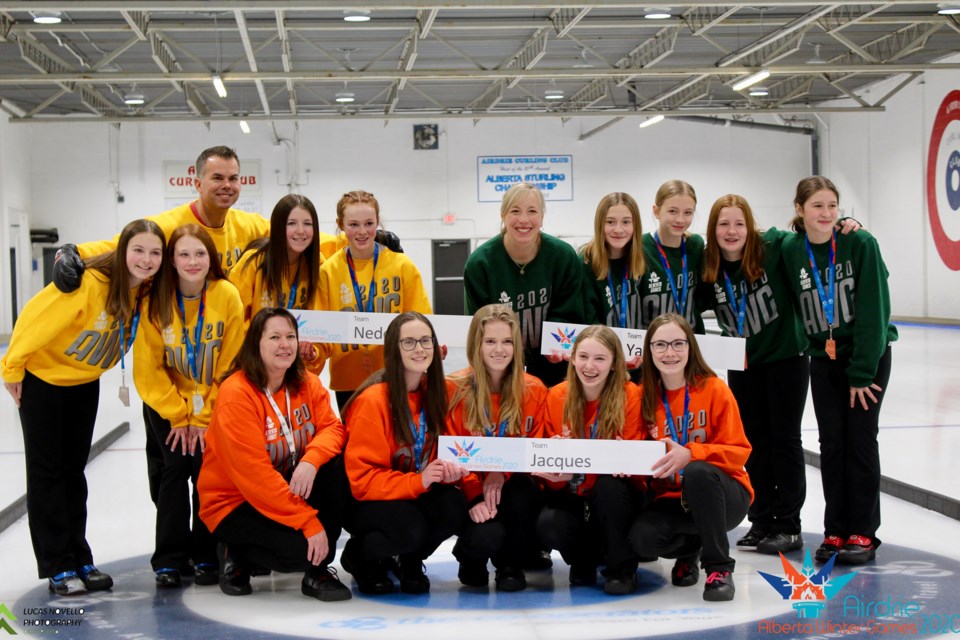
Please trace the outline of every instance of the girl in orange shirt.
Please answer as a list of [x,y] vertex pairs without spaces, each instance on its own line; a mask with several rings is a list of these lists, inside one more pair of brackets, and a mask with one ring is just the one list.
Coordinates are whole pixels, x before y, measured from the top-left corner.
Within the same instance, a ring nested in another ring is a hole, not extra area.
[[[355,501],[351,536],[341,556],[342,566],[353,575],[362,594],[392,593],[394,586],[386,571],[391,568],[399,579],[401,592],[416,594],[429,592],[430,583],[422,563],[442,542],[461,529],[467,516],[464,496],[454,484],[464,476],[463,467],[437,459],[437,437],[443,432],[447,410],[447,396],[439,347],[430,320],[416,311],[401,313],[388,325],[384,338],[385,367],[365,380],[343,409],[349,436],[345,451],[345,466]],[[399,556],[399,566],[392,565],[392,557]]]
[[[448,377],[453,390],[448,428],[451,435],[498,437],[540,437],[542,408],[547,392],[545,385],[537,378],[524,372],[522,342],[519,323],[513,311],[505,305],[491,304],[480,308],[474,315],[468,331],[467,352],[470,367]],[[495,588],[500,591],[519,591],[527,586],[522,567],[523,559],[536,551],[534,529],[539,506],[539,492],[530,475],[489,472],[480,474],[471,473],[462,480],[461,488],[469,505],[470,520],[459,534],[453,553],[460,563],[459,579],[465,586],[486,587],[488,583],[487,559],[491,559],[496,569]]]
[[653,503],[639,514],[630,529],[629,540],[637,556],[677,558],[670,577],[674,586],[693,586],[699,579],[698,559],[708,575],[703,595],[706,601],[726,601],[734,598],[733,572],[735,561],[730,557],[727,533],[743,520],[754,494],[744,467],[751,451],[732,392],[703,359],[692,330],[684,318],[676,313],[666,313],[655,318],[648,327],[643,346],[642,418],[651,438],[666,441],[668,453],[654,464],[652,476]]
[[[634,509],[623,508],[626,490],[623,479],[609,475],[534,472],[548,484],[544,507],[538,518],[537,531],[542,541],[551,548],[556,549],[570,566],[570,586],[592,585],[597,582],[597,566],[605,562],[607,566],[605,591],[612,594],[629,593],[636,589],[636,562],[627,545],[626,534]],[[622,347],[615,333],[607,326],[593,325],[579,332],[574,343],[566,380],[548,391],[545,416],[545,437],[592,439],[643,439],[639,418],[640,405],[638,387],[629,381]],[[632,498],[640,500],[638,491]]]

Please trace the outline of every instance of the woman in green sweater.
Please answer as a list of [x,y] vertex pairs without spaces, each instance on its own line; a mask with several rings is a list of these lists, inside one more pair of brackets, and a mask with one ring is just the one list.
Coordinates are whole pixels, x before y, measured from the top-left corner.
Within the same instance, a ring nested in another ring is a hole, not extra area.
[[551,338],[542,336],[542,322],[549,321],[585,324],[587,320],[582,294],[580,261],[572,247],[567,242],[542,232],[545,204],[542,192],[532,184],[520,183],[510,188],[504,196],[501,206],[501,233],[478,247],[469,257],[464,270],[465,312],[470,315],[486,304],[504,304],[511,307],[519,319],[524,345],[524,359],[527,364],[527,372],[541,380],[549,387],[563,380],[566,373],[567,362],[551,362],[540,354],[542,340]]
[[897,339],[897,330],[890,322],[888,274],[875,237],[864,231],[844,236],[836,232],[840,193],[830,180],[819,175],[800,180],[794,200],[796,215],[792,223],[796,233],[784,239],[782,249],[786,275],[809,343],[811,390],[818,426],[821,451],[821,472],[825,501],[825,539],[814,556],[821,564],[838,552],[841,563],[859,564],[872,560],[881,541],[875,536],[880,524],[880,464],[877,436],[880,409],[891,371],[891,343]]

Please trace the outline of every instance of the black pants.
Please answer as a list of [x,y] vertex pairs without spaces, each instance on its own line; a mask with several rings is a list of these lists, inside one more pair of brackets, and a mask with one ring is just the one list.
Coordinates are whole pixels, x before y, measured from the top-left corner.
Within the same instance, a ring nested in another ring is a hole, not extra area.
[[64,571],[74,570],[93,562],[90,548],[85,536],[87,513],[87,486],[84,470],[89,456],[99,400],[99,380],[74,386],[60,386],[47,383],[27,371],[22,384],[22,394],[19,412],[24,441],[27,488],[27,509],[30,532],[40,578],[52,577]]
[[351,554],[357,553],[361,563],[369,566],[396,555],[424,560],[436,550],[441,543],[461,529],[467,516],[466,503],[459,489],[453,486],[436,483],[429,490],[413,500],[354,501],[354,520],[351,531]]
[[801,436],[801,426],[810,374],[809,359],[805,356],[797,356],[766,364],[752,365],[745,371],[729,371],[729,385],[737,401],[746,435],[752,446],[752,451],[745,466],[756,494],[748,512],[749,521],[763,532],[797,534],[801,531],[800,511],[804,503],[806,490],[805,469]]
[[825,502],[824,525],[825,535],[845,538],[854,534],[875,538],[880,524],[880,463],[878,443],[878,426],[880,410],[890,377],[892,354],[889,346],[879,362],[874,383],[883,388],[882,392],[872,391],[878,400],[877,404],[868,401],[869,410],[864,410],[858,402],[850,408],[850,384],[846,374],[847,361],[816,358],[811,359],[811,392],[818,425],[821,459],[821,473]]
[[202,455],[198,446],[194,455],[184,454],[179,446],[173,452],[165,441],[171,431],[170,422],[161,417],[154,409],[145,406],[144,411],[150,436],[154,445],[160,449],[163,459],[156,501],[157,510],[155,548],[151,563],[154,570],[164,568],[179,569],[191,559],[197,564],[217,564],[216,543],[205,524],[199,518],[199,498],[196,485],[202,462]]
[[[284,573],[306,571],[312,566],[307,558],[308,544],[302,532],[270,519],[245,502],[225,517],[214,531],[215,537],[229,546],[231,555],[240,563],[250,563]],[[329,565],[335,557],[336,545],[342,530],[343,512],[349,492],[343,468],[343,456],[337,456],[318,469],[310,496],[305,502],[318,511],[318,517],[327,536],[329,551],[321,566]]]
[[149,490],[151,499],[155,506],[157,505],[164,461],[163,450],[163,441],[158,445],[151,432],[151,416],[157,414],[145,404],[143,404],[143,415],[146,438],[146,445],[145,450],[146,456]]
[[530,474],[518,473],[512,475],[503,485],[496,516],[488,521],[478,524],[467,518],[458,535],[458,540],[452,553],[460,561],[486,562],[489,558],[496,568],[521,568],[524,559],[531,556],[537,549],[535,530],[536,520],[540,507],[540,493]]
[[636,561],[627,544],[627,531],[634,515],[642,503],[642,496],[632,488],[626,480],[609,476],[598,476],[590,493],[583,497],[564,491],[550,491],[545,494],[545,505],[538,518],[537,531],[540,538],[549,548],[558,550],[568,565],[623,567],[627,563]]
[[748,490],[716,466],[703,461],[694,461],[687,465],[682,476],[682,489],[687,508],[683,507],[680,499],[657,499],[637,517],[630,528],[629,539],[633,551],[640,557],[657,557],[674,558],[690,556],[700,551],[702,565],[707,572],[720,571],[732,572],[736,562],[729,556],[729,542],[726,532],[740,524],[747,512],[750,500]]

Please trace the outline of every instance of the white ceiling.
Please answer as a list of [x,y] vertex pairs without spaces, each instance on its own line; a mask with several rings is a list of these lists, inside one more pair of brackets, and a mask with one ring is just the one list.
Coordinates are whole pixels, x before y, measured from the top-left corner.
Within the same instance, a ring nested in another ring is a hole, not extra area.
[[[904,1],[875,4],[767,0],[762,6],[712,1],[670,6],[668,20],[645,19],[649,4],[630,2],[402,2],[386,0],[364,4],[372,20],[364,23],[344,22],[344,11],[361,3],[246,0],[174,2],[97,0],[0,2],[0,107],[17,120],[40,122],[72,120],[143,121],[258,119],[545,116],[605,115],[614,118],[661,114],[748,118],[764,114],[786,115],[834,110],[879,111],[886,99],[927,71],[960,75],[960,63],[941,62],[960,51],[960,18],[937,14],[937,3]],[[770,71],[767,96],[755,97],[730,85],[762,68]],[[884,96],[863,99],[863,88],[895,75],[904,79]],[[55,25],[34,24],[33,17],[38,10],[59,10],[62,23]],[[229,92],[219,98],[210,79],[219,72]],[[143,93],[145,105],[128,107],[123,99],[131,93]],[[840,97],[852,98],[851,107],[823,106],[824,101]],[[354,102],[345,104],[334,101],[337,93],[354,93]],[[546,100],[547,91],[563,92],[562,100]]]

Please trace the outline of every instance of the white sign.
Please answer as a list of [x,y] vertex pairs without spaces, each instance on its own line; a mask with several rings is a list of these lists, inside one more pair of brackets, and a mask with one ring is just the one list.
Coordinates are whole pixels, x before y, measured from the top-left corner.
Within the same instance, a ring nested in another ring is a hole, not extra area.
[[[709,335],[697,335],[696,340],[701,352],[708,365],[713,369],[743,370],[745,362],[745,338]],[[541,354],[546,355],[571,351],[578,332],[588,325],[548,322],[544,322],[542,331]],[[642,353],[643,342],[646,330],[628,329],[611,327],[620,340],[627,360]]]
[[[188,198],[192,200],[198,196],[194,183],[196,176],[195,162],[187,161],[163,161],[164,198]],[[258,196],[262,195],[260,160],[246,160],[241,163],[240,183],[242,195],[247,196]]]
[[565,201],[573,200],[573,188],[572,155],[529,155],[525,156],[481,156],[477,157],[478,181],[478,202],[500,202],[505,192],[513,185],[524,182],[533,184],[540,189],[547,201]]
[[[351,344],[382,344],[387,326],[396,318],[397,314],[328,311],[295,310],[291,312],[298,318],[299,334],[300,339],[308,342]],[[467,337],[471,316],[439,315],[426,315],[433,327],[439,344],[455,348],[466,347]]]
[[666,444],[661,441],[603,440],[559,438],[510,438],[467,436],[439,436],[438,457],[442,460],[459,463],[471,471],[572,473],[650,475],[653,464],[666,454]]

